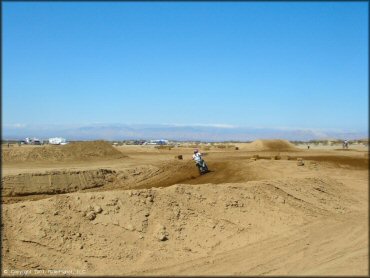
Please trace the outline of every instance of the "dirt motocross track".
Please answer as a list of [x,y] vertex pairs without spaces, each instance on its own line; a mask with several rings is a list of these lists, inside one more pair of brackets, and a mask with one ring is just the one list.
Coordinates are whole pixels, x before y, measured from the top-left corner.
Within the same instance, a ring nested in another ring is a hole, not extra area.
[[[31,275],[43,274],[92,275],[368,275],[368,149],[364,147],[346,151],[297,147],[284,140],[259,140],[248,144],[236,144],[232,147],[199,145],[211,172],[200,176],[191,158],[193,148],[185,146],[168,149],[157,149],[152,146],[129,146],[113,147],[104,142],[90,142],[50,149],[40,146],[3,148],[2,187],[2,250],[3,270],[16,272],[29,270]],[[304,165],[298,167],[296,159],[303,159]],[[55,149],[58,156],[49,155]],[[175,158],[181,154],[184,160]]]

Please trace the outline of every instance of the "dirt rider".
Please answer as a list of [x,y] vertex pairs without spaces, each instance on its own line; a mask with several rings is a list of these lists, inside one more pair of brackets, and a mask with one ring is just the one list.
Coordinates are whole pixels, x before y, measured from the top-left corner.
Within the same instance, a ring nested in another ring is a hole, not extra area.
[[192,158],[196,163],[197,165],[202,159],[201,154],[198,149],[195,149]]

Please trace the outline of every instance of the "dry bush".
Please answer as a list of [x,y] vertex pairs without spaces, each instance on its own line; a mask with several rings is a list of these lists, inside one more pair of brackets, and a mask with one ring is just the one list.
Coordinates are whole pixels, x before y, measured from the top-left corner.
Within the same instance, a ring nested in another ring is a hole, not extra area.
[[171,146],[161,145],[157,146],[155,146],[156,149],[163,150],[170,150],[174,147]]
[[227,148],[227,145],[222,144],[220,145],[215,146],[220,149],[224,149]]
[[218,144],[220,145],[216,145],[216,147],[221,149],[225,149],[228,148],[226,149],[235,148],[235,145],[225,144]]

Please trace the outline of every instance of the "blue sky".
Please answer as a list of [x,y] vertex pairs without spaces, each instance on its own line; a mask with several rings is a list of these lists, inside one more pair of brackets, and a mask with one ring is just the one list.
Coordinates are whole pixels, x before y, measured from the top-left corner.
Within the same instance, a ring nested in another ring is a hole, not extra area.
[[3,62],[2,123],[6,126],[20,127],[31,124],[46,125],[82,125],[98,123],[143,124],[190,124],[242,126],[272,128],[276,127],[367,130],[368,122],[368,2],[240,2],[188,3],[174,2],[110,3],[96,2],[76,3],[66,2],[58,3],[48,2],[42,3],[4,2],[3,7]]

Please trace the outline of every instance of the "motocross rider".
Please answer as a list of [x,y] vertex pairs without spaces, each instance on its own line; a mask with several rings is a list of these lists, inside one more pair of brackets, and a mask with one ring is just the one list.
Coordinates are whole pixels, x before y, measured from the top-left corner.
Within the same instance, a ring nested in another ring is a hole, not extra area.
[[201,154],[198,149],[195,149],[192,158],[195,162],[196,164],[200,163],[202,159]]

